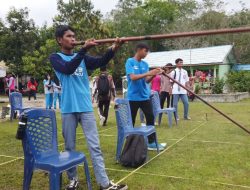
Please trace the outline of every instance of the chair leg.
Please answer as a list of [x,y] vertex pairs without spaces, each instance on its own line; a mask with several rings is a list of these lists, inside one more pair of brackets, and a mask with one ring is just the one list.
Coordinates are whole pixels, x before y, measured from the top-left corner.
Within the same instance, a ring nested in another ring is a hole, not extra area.
[[49,179],[50,177],[49,181],[50,185],[50,190],[60,190],[60,175],[62,174],[54,172],[50,172]]
[[162,117],[162,113],[159,113],[158,116],[158,125],[162,124],[161,123]]
[[116,156],[116,161],[119,161],[119,158],[121,154],[123,143],[124,145],[124,135],[118,135],[117,139],[117,143]]
[[176,111],[173,112],[174,116],[176,125],[178,125],[177,116]]
[[29,158],[25,158],[24,163],[24,173],[23,186],[23,190],[28,190],[30,189],[31,179],[32,181],[33,169],[33,163]]
[[159,154],[160,153],[159,149],[157,135],[155,131],[155,141],[157,149],[157,153]]
[[14,111],[15,110],[11,109],[10,120],[11,121],[13,121],[14,115]]
[[92,188],[90,176],[88,165],[86,158],[85,157],[84,164],[84,169],[86,178],[87,186],[88,190],[92,190]]
[[169,127],[172,127],[172,113],[170,112],[165,113],[167,114],[168,118]]

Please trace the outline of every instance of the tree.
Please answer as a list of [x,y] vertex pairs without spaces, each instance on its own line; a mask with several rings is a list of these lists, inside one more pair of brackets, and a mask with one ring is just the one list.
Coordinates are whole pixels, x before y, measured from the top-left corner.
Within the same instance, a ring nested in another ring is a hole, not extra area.
[[27,52],[31,52],[33,51],[36,44],[35,40],[37,36],[34,23],[32,19],[28,19],[28,10],[27,8],[16,10],[15,8],[11,8],[11,9],[8,14],[6,19],[9,27],[5,30],[5,33],[2,39],[2,43],[4,44],[4,47],[1,52],[3,61],[6,61],[7,65],[10,67],[11,71],[18,75],[22,75],[23,73],[23,67],[22,56],[24,56]]
[[45,45],[41,46],[39,49],[34,51],[32,55],[29,55],[25,56],[22,58],[24,65],[23,69],[25,73],[34,77],[38,80],[41,81],[45,75],[45,74],[50,73],[54,73],[49,60],[49,56],[52,52],[56,52],[58,51],[58,47],[57,42],[53,39],[47,39]]

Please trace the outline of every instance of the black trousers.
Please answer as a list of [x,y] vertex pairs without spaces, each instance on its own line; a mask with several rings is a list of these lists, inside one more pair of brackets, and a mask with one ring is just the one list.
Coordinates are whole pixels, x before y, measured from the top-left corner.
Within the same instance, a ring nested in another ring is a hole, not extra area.
[[110,104],[110,99],[108,100],[99,100],[98,105],[99,114],[102,116],[106,117],[105,118],[104,124],[106,124],[108,117],[109,108]]
[[170,102],[171,100],[171,107],[173,107],[173,99],[172,95],[169,94],[169,92],[162,91],[160,94],[160,104],[162,109],[164,107],[164,103],[167,98],[167,108],[169,108]]
[[36,91],[32,90],[29,91],[28,99],[30,100],[30,99],[33,95],[35,101],[36,99]]
[[[132,118],[133,126],[135,125],[136,116],[139,108],[142,110],[145,116],[146,120],[146,125],[154,125],[154,118],[152,105],[151,100],[146,100],[144,101],[129,101],[130,105],[131,113]],[[155,141],[155,134],[153,134],[148,137],[149,144]]]

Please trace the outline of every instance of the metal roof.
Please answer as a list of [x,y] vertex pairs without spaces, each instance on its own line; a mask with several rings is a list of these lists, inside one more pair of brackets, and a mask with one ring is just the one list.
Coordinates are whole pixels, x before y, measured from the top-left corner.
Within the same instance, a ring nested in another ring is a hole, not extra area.
[[250,64],[236,64],[238,65],[234,65],[232,69],[233,70],[238,71],[242,71],[240,70],[245,71],[250,71]]
[[226,58],[232,50],[233,46],[234,45],[224,45],[220,46],[216,46],[203,48],[199,48],[180,50],[169,51],[155,52],[150,52],[144,60],[149,64],[149,67],[160,67],[166,65],[167,63],[171,63],[175,66],[175,61],[178,57],[179,58],[183,59],[184,63],[184,65],[192,65],[213,64],[219,64],[224,63],[224,62]]

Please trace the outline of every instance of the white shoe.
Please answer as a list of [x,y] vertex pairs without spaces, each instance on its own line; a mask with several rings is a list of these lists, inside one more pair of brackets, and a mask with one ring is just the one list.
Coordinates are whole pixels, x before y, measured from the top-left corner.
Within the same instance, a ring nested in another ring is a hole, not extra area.
[[105,117],[104,116],[100,116],[100,120],[99,124],[102,126],[103,126],[105,119]]
[[145,123],[141,123],[142,128],[143,126],[147,126],[146,125]]
[[167,145],[167,143],[160,143],[161,146],[165,148]]

